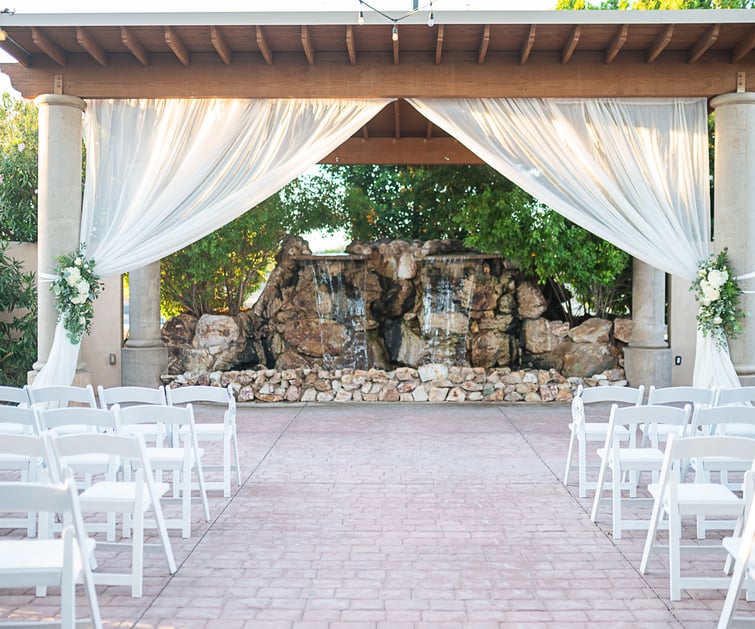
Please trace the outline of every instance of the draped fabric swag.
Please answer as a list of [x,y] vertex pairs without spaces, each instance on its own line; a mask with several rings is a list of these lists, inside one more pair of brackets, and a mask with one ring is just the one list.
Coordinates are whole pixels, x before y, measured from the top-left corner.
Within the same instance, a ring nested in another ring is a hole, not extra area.
[[[572,221],[654,267],[692,281],[700,262],[709,256],[710,213],[707,114],[705,98],[678,99],[408,99],[411,104],[431,122],[438,125],[506,177]],[[694,384],[707,387],[735,387],[740,385],[727,349],[720,349],[714,341],[698,332]]]
[[[87,256],[96,259],[96,269],[101,278],[122,273],[154,262],[220,228],[286,185],[339,146],[393,99],[356,100],[324,99],[234,100],[175,99],[167,100],[88,100],[84,121],[84,137],[87,150],[87,163],[80,236],[80,241],[88,243]],[[80,344],[71,344],[59,323],[48,360],[33,386],[72,383]]]

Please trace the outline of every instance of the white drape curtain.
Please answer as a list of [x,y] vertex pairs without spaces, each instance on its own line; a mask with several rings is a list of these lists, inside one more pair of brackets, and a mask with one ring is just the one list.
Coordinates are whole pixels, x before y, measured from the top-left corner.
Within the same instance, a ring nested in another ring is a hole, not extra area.
[[[692,281],[699,263],[709,255],[709,215],[707,109],[705,98],[680,99],[408,99],[415,108],[512,181],[572,221],[650,265]],[[694,381],[699,386],[740,386],[728,353],[708,338],[698,333]]]
[[[391,99],[350,100],[312,99],[239,100],[172,99],[168,100],[88,100],[84,123],[87,163],[80,240],[88,244],[87,255],[96,259],[96,271],[103,277],[124,273],[160,259],[228,223],[287,184],[340,145],[378,113]],[[70,384],[74,376],[79,347],[69,342],[61,325],[57,326],[51,354],[33,385]]]

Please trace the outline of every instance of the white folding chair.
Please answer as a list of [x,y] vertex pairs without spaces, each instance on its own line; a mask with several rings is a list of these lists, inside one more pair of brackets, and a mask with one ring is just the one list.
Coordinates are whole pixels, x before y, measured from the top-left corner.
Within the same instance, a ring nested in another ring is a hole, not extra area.
[[[114,409],[119,430],[127,430],[132,426],[144,423],[151,424],[161,421],[171,429],[176,438],[172,447],[148,447],[146,451],[153,470],[157,474],[167,471],[172,472],[173,498],[181,503],[181,518],[166,519],[167,528],[180,528],[183,538],[189,538],[191,529],[192,475],[196,475],[199,492],[199,499],[203,506],[206,522],[210,520],[209,507],[204,480],[201,456],[203,451],[198,447],[192,404],[185,407],[146,405],[140,405],[120,408],[117,404]],[[177,435],[185,427],[188,433],[182,444]],[[163,498],[164,503],[171,499]]]
[[675,427],[683,433],[688,425],[691,408],[688,404],[683,408],[668,406],[649,406],[619,407],[613,404],[609,422],[609,428],[603,448],[597,450],[601,460],[601,466],[592,508],[591,521],[596,522],[607,470],[611,470],[613,537],[620,540],[623,529],[643,529],[648,527],[649,519],[628,519],[623,517],[622,490],[629,490],[629,498],[637,504],[651,500],[637,496],[637,485],[643,472],[652,474],[655,480],[660,472],[663,464],[664,452],[652,446],[642,447],[623,446],[621,440],[617,437],[616,428],[621,425],[632,435],[636,435],[639,426],[643,423],[649,424],[651,442],[656,423],[660,423]]
[[[661,388],[650,386],[648,393],[647,405],[674,405],[680,407],[688,404],[692,407],[693,411],[699,408],[707,408],[714,405],[717,390],[702,387],[682,386],[676,386]],[[660,447],[661,442],[665,442],[669,434],[674,434],[678,437],[684,436],[678,432],[677,427],[656,423],[653,438],[648,432],[646,424],[639,426],[642,433],[642,446],[646,445],[648,439],[655,439],[650,444],[654,447]]]
[[[166,393],[168,404],[174,406],[184,405],[188,403],[206,403],[223,406],[223,422],[196,422],[195,429],[198,441],[220,441],[223,445],[223,462],[221,466],[204,464],[203,469],[207,471],[222,469],[223,473],[223,482],[211,481],[205,481],[206,489],[222,489],[225,497],[230,497],[231,489],[231,470],[235,470],[238,485],[241,485],[241,478],[237,432],[236,427],[236,404],[232,386],[228,384],[226,388],[207,386],[189,386],[174,388],[166,387]],[[181,431],[181,438],[186,437],[188,428],[184,427]],[[233,449],[234,463],[231,462],[231,449]]]
[[724,538],[722,544],[729,555],[726,566],[728,573],[733,559],[734,567],[717,627],[721,629],[729,629],[747,627],[755,627],[755,617],[751,615],[747,617],[734,615],[738,600],[743,588],[747,589],[748,595],[747,600],[752,601],[750,595],[755,585],[755,509],[753,509],[753,496],[755,492],[755,471],[751,470],[745,473],[744,484],[745,517],[742,527],[738,527],[733,536]]
[[[0,386],[0,407],[11,406],[17,406],[26,407],[30,405],[29,397],[26,386],[22,387],[5,386]],[[13,423],[4,423],[0,418],[0,435],[10,433],[24,432],[23,428],[17,424]]]
[[[123,461],[129,461],[134,469],[133,480],[127,481],[115,474],[109,475],[109,480],[98,481],[83,490],[78,497],[82,513],[106,513],[109,517],[117,513],[124,513],[124,530],[133,530],[133,542],[98,542],[95,549],[117,552],[123,550],[124,546],[131,549],[131,569],[130,573],[94,571],[94,579],[97,584],[131,586],[132,597],[142,597],[143,587],[144,549],[161,549],[166,559],[170,574],[176,573],[176,565],[159,500],[169,489],[167,484],[155,482],[141,435],[125,436],[109,434],[83,433],[79,434],[51,436],[52,448],[58,461],[64,462],[72,457],[95,454],[105,455],[119,467]],[[145,544],[145,513],[152,508],[160,540],[158,545]]]
[[[90,614],[89,622],[97,629],[102,627],[98,602],[90,565],[93,545],[86,535],[73,482],[68,475],[61,485],[12,482],[0,482],[0,503],[6,509],[17,511],[32,511],[42,514],[56,513],[61,515],[64,525],[61,537],[54,539],[29,538],[19,539],[0,538],[0,587],[10,589],[36,587],[59,587],[61,592],[61,617],[59,626],[65,629],[76,627],[76,583],[84,583]],[[39,623],[43,626],[51,626],[50,623]]]
[[[714,546],[702,544],[682,544],[682,519],[686,516],[696,516],[728,517],[728,527],[734,529],[738,519],[743,516],[744,500],[721,483],[712,483],[704,470],[706,459],[727,457],[750,460],[750,467],[755,459],[755,440],[741,437],[702,436],[677,438],[672,434],[668,438],[662,470],[658,483],[649,485],[648,490],[654,499],[654,503],[639,572],[645,575],[651,551],[656,544],[656,535],[660,523],[664,518],[668,519],[669,586],[671,600],[681,600],[681,589],[719,589],[728,587],[729,578],[720,576],[681,575],[681,551],[723,551],[718,543]],[[687,477],[688,461],[695,459],[697,472],[691,483]]]
[[[0,440],[0,470],[18,472],[18,482],[37,482],[43,477],[42,472],[49,459],[44,442],[38,434],[4,434]],[[28,512],[22,517],[5,516],[0,519],[0,526],[7,528],[25,527],[28,536],[32,537],[36,535],[37,527],[37,515],[32,512]],[[32,409],[27,408],[17,410],[35,414]]]
[[34,387],[33,385],[28,388],[29,399],[32,405],[41,410],[56,408],[61,408],[71,406],[79,406],[97,408],[97,403],[92,385],[86,385],[85,387],[71,386],[50,386]]
[[[595,481],[587,481],[587,469],[598,465],[589,465],[587,459],[588,442],[604,442],[608,428],[608,421],[587,421],[585,406],[602,403],[608,403],[632,405],[636,406],[642,404],[644,388],[641,384],[639,388],[603,386],[584,389],[580,384],[572,403],[572,420],[569,425],[570,437],[563,480],[563,484],[567,486],[570,471],[572,467],[572,459],[575,442],[578,446],[578,461],[579,497],[586,497],[587,489],[595,489]],[[627,440],[629,436],[620,425],[617,430],[620,439]]]
[[[98,389],[98,394],[100,405],[103,409],[109,409],[116,405],[122,408],[135,405],[157,405],[164,406],[167,404],[164,386],[160,386],[155,388],[138,386],[125,386],[105,388],[100,385]],[[159,421],[153,424],[141,424],[131,426],[123,430],[132,434],[141,433],[148,444],[153,443],[157,447],[162,446],[167,438],[166,425]]]

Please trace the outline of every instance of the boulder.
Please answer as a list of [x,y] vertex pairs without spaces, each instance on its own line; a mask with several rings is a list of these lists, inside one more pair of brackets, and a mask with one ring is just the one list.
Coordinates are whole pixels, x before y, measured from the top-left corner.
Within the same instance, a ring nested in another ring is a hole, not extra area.
[[586,378],[613,368],[617,365],[617,350],[608,344],[597,344],[577,343],[572,346],[572,351],[565,354],[562,371],[570,375]]
[[475,335],[471,340],[470,355],[470,362],[477,366],[488,368],[498,365],[503,366],[508,365],[510,360],[509,342],[510,342],[509,336],[499,331],[493,330]]
[[542,315],[548,308],[548,303],[541,289],[537,286],[529,282],[523,282],[517,288],[516,294],[517,298],[519,316],[524,319],[536,319]]
[[183,313],[166,321],[162,328],[161,333],[162,340],[169,346],[185,346],[191,344],[197,324],[197,317],[188,313]]
[[614,320],[613,326],[613,334],[615,339],[624,343],[630,343],[632,332],[632,319],[626,318],[618,318]]
[[612,328],[612,322],[608,320],[599,318],[591,318],[580,325],[575,327],[570,330],[568,336],[576,343],[605,344],[609,342]]

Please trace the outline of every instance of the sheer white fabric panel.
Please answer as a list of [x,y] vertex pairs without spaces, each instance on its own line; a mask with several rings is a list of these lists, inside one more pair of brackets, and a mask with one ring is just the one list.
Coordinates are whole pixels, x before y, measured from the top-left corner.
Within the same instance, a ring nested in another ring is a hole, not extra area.
[[[97,272],[103,277],[119,274],[154,262],[216,230],[267,198],[338,147],[393,99],[353,100],[308,99],[250,100],[177,100],[88,100],[84,123],[87,163],[80,240],[88,243],[87,256],[95,258]],[[34,386],[72,383],[80,345],[71,344],[62,325],[58,325],[47,363],[34,381]]]
[[704,99],[408,99],[415,108],[512,181],[572,221],[656,268],[692,280],[699,262],[709,254],[709,209],[707,111]]
[[176,100],[88,100],[84,126],[87,151],[87,174],[82,217],[81,239],[89,244],[88,254],[96,259],[98,273],[105,277],[147,265],[205,236],[235,218],[283,187],[344,142],[386,105],[391,99],[367,100],[293,99],[265,100]]

